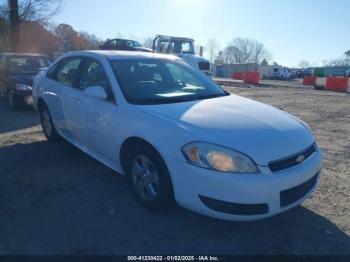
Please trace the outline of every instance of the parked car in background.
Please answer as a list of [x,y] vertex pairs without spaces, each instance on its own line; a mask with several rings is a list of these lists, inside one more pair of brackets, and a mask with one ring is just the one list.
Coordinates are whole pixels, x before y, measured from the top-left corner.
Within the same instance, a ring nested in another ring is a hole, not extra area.
[[143,46],[137,41],[133,40],[121,39],[113,39],[109,40],[109,39],[103,43],[100,47],[101,50],[118,50],[135,51],[152,52],[152,49],[147,48]]
[[30,105],[32,100],[32,88],[33,80],[35,76],[39,71],[43,70],[48,67],[52,63],[49,57],[41,54],[27,53],[0,53],[0,92],[7,97],[9,107],[12,109],[15,109],[21,105],[25,104]]
[[212,74],[211,69],[210,61],[195,53],[194,44],[194,39],[182,37],[178,37],[161,35],[157,35],[153,41],[153,51],[157,53],[170,54],[176,55],[181,58],[189,64],[194,67],[200,70],[204,73],[209,76]]
[[302,70],[297,70],[296,73],[296,77],[299,78],[304,78],[306,76],[311,76],[312,74],[311,70],[309,69],[300,69]]
[[62,137],[90,155],[121,174],[126,175],[136,200],[145,208],[159,210],[169,207],[174,200],[184,207],[209,216],[231,220],[250,220],[259,219],[283,212],[303,202],[315,188],[321,172],[322,153],[306,123],[279,109],[240,96],[229,94],[208,77],[176,56],[139,52],[93,51],[82,51],[69,53],[57,61],[47,70],[36,77],[33,88],[34,106],[38,111],[44,133],[49,141],[55,141]]

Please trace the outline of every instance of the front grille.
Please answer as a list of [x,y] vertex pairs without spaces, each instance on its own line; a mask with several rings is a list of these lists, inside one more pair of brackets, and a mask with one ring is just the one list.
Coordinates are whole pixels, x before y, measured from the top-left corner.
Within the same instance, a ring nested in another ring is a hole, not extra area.
[[199,197],[204,204],[209,208],[216,211],[228,214],[239,215],[258,215],[268,213],[268,205],[266,204],[242,204],[234,203],[218,200],[211,198],[199,195]]
[[305,196],[315,185],[316,184],[319,173],[316,174],[316,175],[309,180],[300,185],[297,186],[280,192],[280,206],[283,207],[287,206],[299,200]]
[[316,145],[314,144],[302,151],[294,155],[278,160],[273,161],[268,164],[269,167],[272,172],[277,172],[294,166],[299,164],[305,160],[316,151]]
[[210,70],[210,63],[208,62],[199,62],[198,65],[199,69],[202,70]]

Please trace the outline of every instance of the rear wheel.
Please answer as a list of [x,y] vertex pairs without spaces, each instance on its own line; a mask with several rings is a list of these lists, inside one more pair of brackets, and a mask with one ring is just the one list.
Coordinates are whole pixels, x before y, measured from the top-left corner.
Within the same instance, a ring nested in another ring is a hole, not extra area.
[[55,141],[59,140],[60,137],[57,132],[53,124],[51,115],[46,105],[44,104],[43,103],[39,112],[40,120],[42,127],[44,133],[48,141]]
[[142,207],[152,210],[160,211],[165,210],[172,206],[173,200],[173,191],[170,176],[166,166],[160,155],[151,147],[147,145],[135,145],[129,151],[126,169],[130,185],[135,198]]

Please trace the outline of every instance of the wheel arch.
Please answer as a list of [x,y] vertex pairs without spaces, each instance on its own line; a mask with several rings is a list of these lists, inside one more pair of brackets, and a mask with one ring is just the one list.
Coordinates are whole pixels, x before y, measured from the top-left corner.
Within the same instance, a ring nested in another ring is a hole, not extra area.
[[119,157],[120,163],[123,171],[125,172],[126,167],[127,155],[128,152],[132,146],[137,145],[143,145],[147,146],[151,148],[160,155],[163,160],[164,162],[164,160],[159,151],[159,150],[149,142],[143,138],[136,136],[132,136],[125,139],[120,148]]
[[45,105],[46,107],[47,105],[43,98],[39,97],[36,104],[38,105],[36,107],[38,112],[42,112],[41,111]]

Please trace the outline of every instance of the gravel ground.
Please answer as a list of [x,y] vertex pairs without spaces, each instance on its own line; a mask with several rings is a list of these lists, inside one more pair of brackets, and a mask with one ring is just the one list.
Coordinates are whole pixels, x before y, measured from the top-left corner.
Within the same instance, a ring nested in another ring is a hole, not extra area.
[[301,118],[310,125],[325,154],[324,168],[318,189],[304,204],[285,213],[268,219],[252,222],[229,222],[208,218],[177,207],[164,214],[155,214],[138,207],[128,190],[124,179],[66,142],[55,144],[48,143],[41,132],[35,113],[30,110],[9,111],[2,98],[0,105],[0,254],[204,254],[350,254],[350,118],[350,95],[297,88],[243,88],[227,87],[228,91],[279,107]]

